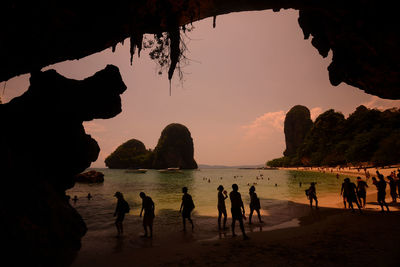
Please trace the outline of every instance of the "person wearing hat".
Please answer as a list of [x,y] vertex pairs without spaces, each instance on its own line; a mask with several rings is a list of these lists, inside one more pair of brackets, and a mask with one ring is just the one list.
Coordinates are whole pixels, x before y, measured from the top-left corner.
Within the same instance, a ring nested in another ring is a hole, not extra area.
[[117,192],[113,195],[117,198],[117,203],[116,208],[114,213],[114,217],[117,217],[115,221],[115,224],[117,229],[118,235],[116,236],[121,236],[123,233],[123,221],[125,216],[126,215],[124,214],[129,212],[129,206],[125,199],[124,198],[122,193],[121,192]]
[[249,190],[250,200],[250,209],[249,220],[249,224],[252,224],[251,220],[252,218],[253,212],[256,211],[258,215],[259,222],[262,223],[260,212],[260,201],[255,192],[255,187],[253,186],[251,186]]
[[307,195],[310,201],[310,206],[312,209],[312,203],[314,199],[315,203],[316,209],[318,209],[318,202],[316,194],[315,182],[311,182],[309,189],[307,189]]
[[[218,211],[218,228],[219,230],[224,229],[225,231],[226,227],[227,215],[225,203],[226,198],[228,198],[227,193],[227,192],[222,185],[219,185],[218,189],[217,187],[218,193],[218,207],[217,205]],[[221,220],[222,214],[224,215],[223,226],[223,228],[221,228]]]

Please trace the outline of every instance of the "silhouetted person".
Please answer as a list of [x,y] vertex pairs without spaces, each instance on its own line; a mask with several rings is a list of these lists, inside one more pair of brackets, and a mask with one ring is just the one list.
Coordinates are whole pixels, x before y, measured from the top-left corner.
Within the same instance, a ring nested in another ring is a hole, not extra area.
[[78,197],[75,195],[73,199],[72,199],[74,203],[75,205],[78,200]]
[[253,186],[251,186],[249,190],[250,200],[250,209],[249,220],[249,224],[253,223],[251,222],[252,216],[254,211],[256,211],[258,215],[259,222],[262,223],[260,212],[260,201],[255,192],[255,187]]
[[144,212],[143,221],[143,225],[145,233],[144,233],[143,237],[147,237],[148,235],[147,227],[149,228],[150,234],[149,236],[152,237],[153,235],[153,222],[155,215],[154,211],[155,207],[154,203],[151,198],[144,193],[145,192],[140,192],[140,196],[142,200],[142,206],[140,214],[140,217],[142,217],[143,210]]
[[303,186],[302,185],[302,182],[299,182],[299,187]]
[[391,176],[387,176],[387,178],[389,181],[390,194],[392,199],[392,202],[395,203],[397,198],[396,186],[396,182],[394,180]]
[[347,202],[352,210],[353,213],[354,211],[353,202],[356,203],[357,206],[361,213],[361,208],[358,202],[356,192],[357,188],[355,184],[351,182],[349,178],[345,178],[344,181],[343,186],[343,195],[347,196],[346,197]]
[[346,209],[347,207],[347,197],[344,190],[345,188],[345,182],[343,182],[341,188],[340,196],[341,195],[343,199],[344,208]]
[[248,239],[248,238],[245,232],[243,223],[243,219],[245,212],[245,211],[241,195],[238,191],[238,185],[233,183],[232,188],[233,190],[229,195],[231,202],[232,223],[231,228],[232,226],[232,236],[236,236],[235,231],[235,223],[237,219],[239,222],[240,228],[242,232],[243,236],[244,239]]
[[[227,213],[226,211],[225,200],[228,196],[227,195],[227,191],[225,191],[223,186],[221,185],[219,185],[218,189],[217,187],[218,193],[218,207],[217,205],[218,211],[218,228],[219,230],[224,229],[226,229]],[[223,228],[221,228],[221,219],[222,215],[224,215],[223,226]]]
[[366,190],[368,187],[367,183],[360,178],[362,177],[357,177],[357,194],[359,201],[360,205],[363,207],[365,207],[366,203]]
[[195,206],[191,196],[186,192],[188,191],[187,187],[183,187],[182,190],[183,194],[182,201],[180,209],[181,215],[182,213],[183,223],[183,230],[186,231],[186,218],[190,222],[192,226],[192,230],[194,229],[194,225],[192,220],[191,217],[191,213]]
[[125,217],[125,213],[128,213],[129,211],[129,205],[124,198],[122,193],[120,192],[116,192],[114,196],[117,198],[117,203],[116,208],[114,213],[114,217],[116,216],[115,224],[117,229],[118,235],[119,236],[123,234],[123,221]]
[[397,172],[398,172],[396,178],[397,176],[396,180],[396,182],[398,194],[399,198],[400,196],[400,169],[398,169]]
[[378,192],[377,197],[377,201],[381,207],[383,213],[384,210],[383,206],[385,206],[388,212],[389,210],[388,206],[385,200],[386,194],[386,183],[383,176],[379,176],[379,181],[377,181],[375,177],[372,177],[373,183],[376,187]]
[[314,199],[315,203],[316,209],[318,209],[318,201],[316,193],[315,183],[311,181],[310,186],[307,190],[307,195],[310,201],[310,206],[312,209],[312,203]]
[[87,196],[88,200],[91,200],[92,198],[92,194],[91,196],[90,191]]

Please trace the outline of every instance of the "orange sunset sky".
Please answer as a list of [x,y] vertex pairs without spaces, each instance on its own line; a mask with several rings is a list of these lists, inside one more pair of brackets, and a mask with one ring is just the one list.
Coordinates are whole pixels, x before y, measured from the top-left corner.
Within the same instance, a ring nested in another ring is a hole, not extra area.
[[[148,57],[148,50],[142,51],[140,59],[135,54],[133,66],[130,65],[129,40],[117,46],[115,53],[108,49],[100,53],[79,60],[60,63],[46,68],[54,68],[61,74],[69,78],[82,79],[91,75],[109,64],[113,64],[119,67],[128,90],[122,95],[122,113],[110,120],[95,120],[84,124],[87,133],[91,134],[98,142],[101,148],[99,159],[91,166],[104,168],[104,159],[119,145],[131,138],[139,139],[149,148],[154,148],[163,128],[170,123],[176,122],[186,125],[191,132],[194,142],[196,162],[200,164],[240,165],[245,164],[263,164],[268,160],[281,156],[285,146],[283,128],[285,113],[293,106],[299,104],[307,106],[311,111],[313,120],[319,114],[331,108],[342,112],[346,116],[362,104],[370,108],[379,108],[400,107],[400,101],[385,100],[369,95],[358,89],[344,84],[334,87],[329,83],[327,68],[331,60],[331,53],[325,59],[320,56],[309,40],[304,40],[302,31],[297,22],[298,12],[293,10],[276,13],[269,11],[236,13],[218,17],[216,29],[212,29],[212,18],[193,23],[194,29],[186,38],[188,64],[183,67],[184,79],[181,83],[176,72],[172,84],[172,96],[169,96],[169,85],[166,72],[159,76],[156,64]],[[24,92],[29,86],[29,75],[24,75],[8,80],[3,98],[6,102]],[[3,90],[4,83],[0,83]]]

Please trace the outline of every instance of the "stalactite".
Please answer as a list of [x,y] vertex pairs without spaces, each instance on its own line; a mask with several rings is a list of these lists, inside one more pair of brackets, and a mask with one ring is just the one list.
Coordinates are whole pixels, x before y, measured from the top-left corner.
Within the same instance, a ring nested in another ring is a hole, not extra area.
[[216,17],[214,14],[213,19],[213,28],[217,27],[216,26]]
[[134,40],[134,36],[135,35],[131,34],[130,39],[130,65],[132,65],[133,60],[133,56],[135,52],[136,48],[136,45]]
[[114,53],[116,49],[116,45],[115,43],[112,47],[112,52]]
[[175,69],[179,61],[181,53],[180,48],[180,32],[179,27],[176,27],[175,29],[169,32],[170,46],[170,64],[168,72],[168,79],[171,80]]

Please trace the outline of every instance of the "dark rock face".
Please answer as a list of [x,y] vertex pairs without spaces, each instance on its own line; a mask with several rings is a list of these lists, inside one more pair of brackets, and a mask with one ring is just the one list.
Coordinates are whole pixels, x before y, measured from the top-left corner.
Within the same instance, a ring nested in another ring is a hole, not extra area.
[[140,168],[151,168],[152,160],[151,162],[152,153],[146,149],[144,144],[140,141],[135,139],[131,139],[118,147],[118,148],[105,159],[105,163],[108,168],[115,169]]
[[284,152],[284,156],[290,157],[296,155],[298,149],[303,142],[306,135],[312,127],[313,123],[310,116],[310,112],[308,108],[300,105],[296,105],[287,113],[285,118],[284,125],[284,129],[286,145],[286,149]]
[[0,41],[0,82],[12,77],[39,69],[48,65],[67,60],[78,59],[114,46],[130,36],[132,48],[141,46],[142,35],[145,33],[176,32],[179,26],[209,17],[235,12],[271,9],[275,11],[292,8],[300,11],[299,22],[306,38],[313,37],[312,43],[323,57],[327,57],[329,50],[333,53],[332,64],[328,67],[331,84],[337,85],[343,82],[361,89],[368,93],[385,98],[400,99],[400,54],[398,50],[400,43],[397,1],[361,0],[348,1],[344,0],[250,0],[246,1],[232,0],[211,0],[207,1],[193,0],[178,1],[170,0],[148,1],[119,1],[111,5],[107,2],[96,2],[96,6],[89,2],[44,1],[36,2],[2,1],[0,5],[3,14],[0,18],[0,27],[2,34]]
[[79,174],[75,176],[75,182],[82,183],[103,183],[104,181],[104,175],[102,172],[94,171],[96,170],[93,170]]
[[197,169],[198,166],[193,157],[194,155],[193,140],[189,131],[183,124],[173,123],[164,128],[162,132],[157,145],[154,151],[154,158],[153,167],[157,169],[161,169],[173,167],[178,167],[182,169]]
[[6,104],[0,105],[0,116],[2,120],[2,129],[0,133],[0,154],[2,186],[3,190],[0,196],[0,225],[2,240],[6,247],[6,263],[8,257],[19,267],[23,261],[29,262],[29,266],[58,266],[67,265],[80,247],[80,240],[86,231],[86,226],[79,214],[71,207],[64,191],[74,185],[74,176],[83,171],[98,157],[99,149],[97,142],[85,133],[82,122],[96,118],[110,118],[118,114],[121,110],[120,94],[126,89],[117,67],[109,65],[104,69],[82,81],[67,79],[53,70],[32,73],[30,80],[31,84],[27,92]]

